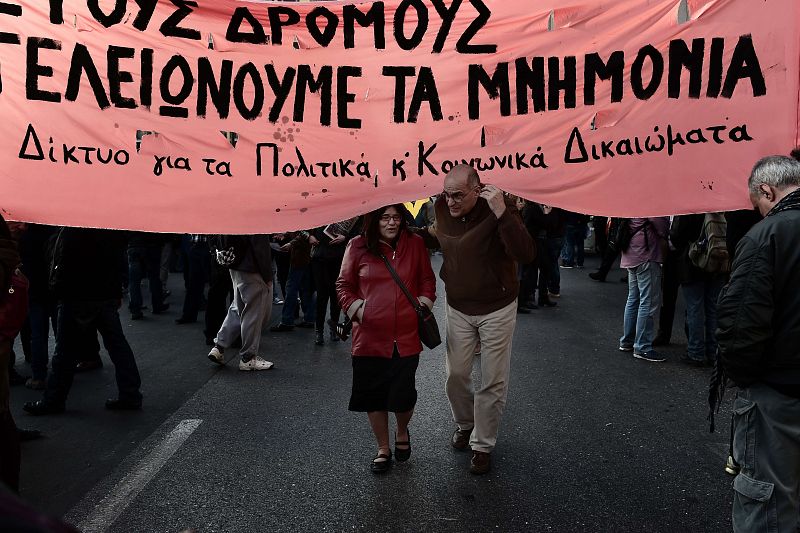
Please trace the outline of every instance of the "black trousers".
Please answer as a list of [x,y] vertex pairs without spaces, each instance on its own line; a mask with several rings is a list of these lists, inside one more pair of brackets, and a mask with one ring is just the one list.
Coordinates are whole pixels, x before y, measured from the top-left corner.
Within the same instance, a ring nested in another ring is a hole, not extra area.
[[531,302],[533,302],[533,294],[538,286],[539,292],[539,301],[545,301],[549,299],[548,294],[549,286],[552,274],[554,268],[558,268],[554,261],[553,255],[549,252],[549,239],[545,237],[536,238],[537,256],[536,262],[531,265],[530,280]]
[[208,242],[197,242],[190,245],[188,256],[188,266],[185,273],[187,281],[184,301],[182,313],[182,318],[192,321],[197,320],[198,314],[202,303],[205,284],[209,277],[209,271],[211,267],[211,259]]
[[87,347],[83,345],[87,337],[87,332],[95,328],[100,333],[104,345],[115,368],[115,376],[121,400],[141,401],[142,396],[140,391],[141,381],[134,355],[125,337],[118,314],[118,300],[66,300],[59,302],[56,348],[52,361],[52,371],[48,379],[44,397],[46,402],[58,405],[65,403],[74,378],[76,364],[80,359],[80,355]]
[[681,251],[670,250],[667,255],[663,264],[662,275],[662,304],[659,317],[658,331],[657,336],[663,337],[668,341],[671,337],[673,326],[676,303],[680,284],[679,282],[678,267]]
[[11,352],[12,341],[8,339],[0,339],[0,481],[16,492],[18,492],[20,467],[20,449],[18,432],[9,408],[8,361],[11,357]]
[[338,322],[340,315],[340,309],[336,293],[336,282],[341,268],[342,258],[334,258],[330,259],[314,259],[311,263],[312,273],[317,293],[315,316],[315,327],[317,331],[323,331],[328,305],[330,308],[330,317],[334,322]]
[[599,268],[598,273],[604,281],[610,270],[614,264],[619,254],[617,251],[612,249],[611,247],[607,247],[605,252],[602,257],[601,264]]

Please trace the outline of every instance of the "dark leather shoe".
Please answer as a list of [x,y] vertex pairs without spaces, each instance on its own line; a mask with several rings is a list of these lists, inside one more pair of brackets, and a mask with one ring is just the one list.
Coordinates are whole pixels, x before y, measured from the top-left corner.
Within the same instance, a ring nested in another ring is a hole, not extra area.
[[75,370],[77,372],[84,372],[103,368],[103,364],[101,360],[97,359],[98,360],[92,360],[77,362]]
[[297,325],[297,327],[308,329],[310,329],[315,327],[315,324],[312,322],[304,321]]
[[293,325],[289,325],[281,323],[277,323],[279,324],[270,327],[270,332],[286,332],[293,331],[294,327]]
[[[408,435],[408,439],[405,441],[395,441],[394,456],[398,462],[404,462],[410,459],[411,455],[410,432],[409,430]],[[403,446],[407,446],[407,448],[398,448],[398,445]]]
[[529,314],[531,313],[531,309],[522,306],[518,306],[517,309],[517,314]]
[[142,312],[140,311],[138,312],[132,312],[131,315],[131,320],[140,320],[144,318],[144,316]]
[[315,345],[320,346],[324,345],[324,332],[319,330],[318,330],[316,331],[315,332]]
[[605,282],[606,280],[605,276],[603,276],[598,272],[591,272],[593,273],[589,273],[589,277],[593,280],[601,282]]
[[137,401],[132,400],[114,399],[108,399],[105,403],[106,409],[113,410],[140,410],[142,406],[141,400]]
[[482,475],[488,473],[491,468],[491,461],[489,453],[477,451],[473,451],[470,467],[470,473],[477,475]]
[[379,474],[386,473],[390,469],[392,462],[392,454],[390,450],[388,454],[382,453],[378,453],[371,463],[370,468],[373,473]]
[[553,300],[547,299],[539,299],[538,304],[541,307],[553,307],[557,306],[557,302],[551,301]]
[[198,320],[184,317],[180,317],[176,319],[175,318],[175,323],[179,325],[195,323]]
[[44,400],[39,400],[31,402],[26,402],[23,407],[24,411],[31,415],[36,416],[52,414],[60,414],[64,412],[65,408],[63,404],[59,404],[49,403]]
[[462,430],[457,427],[451,438],[451,446],[457,450],[461,451],[465,451],[469,449],[469,442],[472,430]]
[[43,437],[41,431],[33,429],[28,429],[18,428],[18,432],[19,440],[24,442],[38,439]]
[[157,315],[162,314],[168,310],[170,306],[170,304],[169,303],[165,303],[160,306],[156,308],[153,309],[152,314],[153,314]]

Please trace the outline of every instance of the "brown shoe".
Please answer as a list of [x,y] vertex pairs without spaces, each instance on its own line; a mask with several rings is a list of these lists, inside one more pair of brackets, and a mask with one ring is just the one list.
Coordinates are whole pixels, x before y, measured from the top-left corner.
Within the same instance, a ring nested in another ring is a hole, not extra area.
[[465,451],[469,449],[469,442],[472,430],[462,430],[457,427],[451,439],[451,444],[454,449],[461,451]]
[[473,451],[470,467],[470,473],[477,475],[482,475],[488,473],[491,467],[490,453],[477,451]]

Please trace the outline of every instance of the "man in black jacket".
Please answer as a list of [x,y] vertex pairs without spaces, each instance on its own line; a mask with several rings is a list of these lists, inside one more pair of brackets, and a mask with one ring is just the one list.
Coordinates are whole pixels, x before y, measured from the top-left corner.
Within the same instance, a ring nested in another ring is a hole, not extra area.
[[754,226],[738,244],[730,282],[721,295],[718,308],[718,338],[721,362],[727,375],[739,388],[734,405],[732,455],[741,470],[734,480],[733,531],[764,531],[797,532],[800,505],[800,349],[800,162],[785,156],[773,156],[759,160],[749,177],[749,190],[752,202],[766,218]]
[[43,399],[26,403],[22,409],[33,415],[56,414],[64,411],[66,399],[73,381],[76,363],[85,348],[86,332],[94,327],[102,335],[103,342],[114,365],[119,394],[118,398],[106,400],[106,408],[114,410],[132,410],[141,408],[140,377],[134,355],[126,339],[120,322],[118,310],[121,305],[122,291],[122,276],[119,266],[127,245],[127,236],[122,232],[97,229],[63,228],[55,245],[50,281],[58,301],[58,319],[56,351],[52,359],[52,371],[48,378]]

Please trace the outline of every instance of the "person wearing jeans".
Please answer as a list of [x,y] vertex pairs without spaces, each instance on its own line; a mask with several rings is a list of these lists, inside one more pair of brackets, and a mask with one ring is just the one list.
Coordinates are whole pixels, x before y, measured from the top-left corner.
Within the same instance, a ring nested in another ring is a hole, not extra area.
[[570,212],[566,212],[565,223],[565,243],[562,252],[562,256],[563,266],[569,268],[574,267],[583,268],[585,255],[584,244],[588,227],[589,216]]
[[628,269],[628,284],[629,290],[624,315],[623,335],[620,341],[620,349],[624,351],[633,350],[635,356],[652,353],[652,344],[655,332],[654,327],[654,319],[660,305],[661,295],[661,266],[658,262],[649,261]]
[[703,230],[704,214],[674,216],[670,236],[678,254],[677,263],[677,276],[682,288],[686,309],[687,354],[682,358],[683,362],[692,366],[705,366],[715,362],[717,347],[716,333],[717,323],[717,301],[725,281],[725,273],[713,273],[704,271],[693,264],[688,255],[690,245],[698,239]]
[[298,295],[300,297],[303,314],[303,320],[298,326],[308,328],[315,327],[316,301],[311,266],[311,250],[312,244],[317,243],[317,239],[305,231],[299,231],[290,242],[282,246],[282,250],[290,250],[290,266],[286,286],[286,290],[281,319],[279,323],[270,328],[270,332],[287,332],[294,330]]
[[619,341],[619,350],[633,353],[635,358],[654,362],[664,362],[665,358],[653,350],[653,342],[655,334],[655,317],[661,301],[661,283],[662,269],[661,264],[664,256],[669,228],[669,217],[656,217],[654,218],[633,218],[628,221],[632,237],[628,248],[622,252],[621,266],[627,269],[629,289],[624,315],[623,334]]

